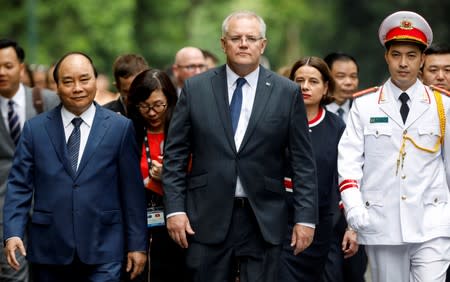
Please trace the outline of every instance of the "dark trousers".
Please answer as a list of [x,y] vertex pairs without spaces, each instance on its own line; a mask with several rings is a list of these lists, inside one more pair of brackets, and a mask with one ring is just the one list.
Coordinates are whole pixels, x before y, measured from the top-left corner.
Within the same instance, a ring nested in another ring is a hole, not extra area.
[[290,224],[287,231],[287,235],[283,244],[283,248],[281,256],[278,281],[287,282],[307,281],[310,282],[320,281],[327,258],[331,240],[333,225],[332,214],[328,213],[320,217],[319,222],[316,228],[312,244],[301,253],[296,256],[293,253],[293,248],[290,246],[292,231],[294,223]]
[[330,249],[322,278],[322,282],[365,282],[364,276],[367,268],[368,259],[363,245],[359,245],[358,252],[350,258],[344,260],[344,256],[341,245],[347,224],[344,215],[339,211],[336,215],[337,219],[337,223],[334,227],[332,241],[330,247]]
[[233,211],[232,220],[228,233],[224,242],[212,245],[204,244],[191,240],[187,253],[186,263],[188,272],[189,281],[198,282],[214,282],[235,281],[237,274],[242,282],[267,282],[278,281],[276,277],[281,246],[269,244],[263,239],[253,212],[247,200],[236,200]]
[[126,262],[124,263],[122,277],[122,282],[174,282],[172,281],[181,282],[185,281],[186,270],[185,269],[185,250],[176,244],[170,237],[167,231],[166,227],[158,227],[149,229],[150,246],[148,260],[144,271],[133,280],[130,279],[129,274],[125,272]]
[[121,261],[109,263],[90,265],[82,263],[77,256],[76,256],[71,264],[67,265],[58,265],[40,264],[32,263],[32,276],[34,282],[81,282],[79,281],[88,282],[116,282],[120,281],[120,276],[122,263]]

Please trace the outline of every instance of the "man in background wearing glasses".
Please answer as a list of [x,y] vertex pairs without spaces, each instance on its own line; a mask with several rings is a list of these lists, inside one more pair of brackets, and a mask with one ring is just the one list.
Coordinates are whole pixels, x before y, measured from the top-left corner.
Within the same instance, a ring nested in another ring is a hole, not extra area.
[[194,47],[184,47],[177,52],[175,56],[175,61],[172,67],[172,70],[174,78],[174,83],[176,87],[178,96],[180,95],[182,87],[184,86],[184,81],[189,78],[193,76],[203,72],[207,70],[206,60],[201,49]]

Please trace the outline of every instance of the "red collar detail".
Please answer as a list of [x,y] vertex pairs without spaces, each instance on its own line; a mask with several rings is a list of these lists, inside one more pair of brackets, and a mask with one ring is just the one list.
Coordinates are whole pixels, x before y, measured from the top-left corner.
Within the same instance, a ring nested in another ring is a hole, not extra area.
[[320,106],[319,109],[318,113],[312,120],[308,121],[309,128],[315,126],[321,122],[325,116],[325,112],[324,108]]

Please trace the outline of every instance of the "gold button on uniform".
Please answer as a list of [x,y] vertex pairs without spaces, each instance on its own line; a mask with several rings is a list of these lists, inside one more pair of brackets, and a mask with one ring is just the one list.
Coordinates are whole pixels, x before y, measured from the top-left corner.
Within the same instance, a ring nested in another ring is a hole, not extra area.
[[402,195],[401,198],[402,200],[406,200],[407,199],[406,195]]

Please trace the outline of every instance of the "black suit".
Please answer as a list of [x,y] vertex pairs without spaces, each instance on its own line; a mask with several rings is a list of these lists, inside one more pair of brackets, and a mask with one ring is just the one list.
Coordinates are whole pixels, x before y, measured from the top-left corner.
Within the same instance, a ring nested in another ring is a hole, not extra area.
[[108,109],[121,114],[124,116],[127,116],[126,106],[124,102],[122,97],[119,97],[118,99],[105,104],[105,105],[102,106],[107,109]]
[[[238,174],[248,198],[256,227],[257,233],[265,244],[272,246],[279,246],[283,239],[287,224],[287,209],[284,191],[284,165],[287,160],[284,153],[287,146],[292,151],[291,162],[293,167],[294,195],[296,204],[294,218],[295,222],[317,223],[317,199],[315,167],[303,101],[296,84],[261,67],[252,111],[248,126],[239,150],[236,150],[231,123],[227,87],[226,68],[223,66],[194,77],[186,81],[171,122],[165,149],[163,182],[164,186],[166,214],[177,212],[186,212],[195,233],[189,241],[211,246],[224,243],[233,231],[234,209],[234,198],[237,176]],[[192,170],[186,173],[190,153],[192,157]]]

